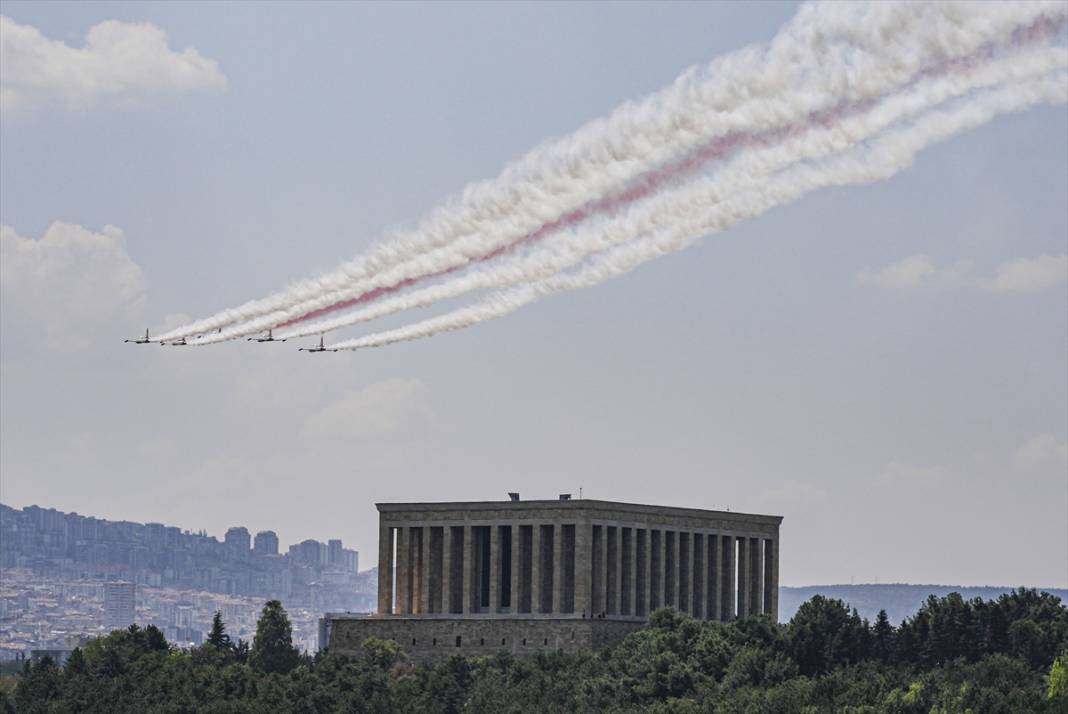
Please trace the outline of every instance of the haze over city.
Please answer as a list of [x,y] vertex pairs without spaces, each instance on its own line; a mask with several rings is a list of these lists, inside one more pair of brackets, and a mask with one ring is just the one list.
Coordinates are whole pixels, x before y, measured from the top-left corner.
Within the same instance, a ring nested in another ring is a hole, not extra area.
[[[785,585],[857,581],[1068,587],[1068,280],[1068,114],[1063,104],[1009,114],[925,150],[911,168],[881,183],[817,191],[594,289],[554,295],[503,319],[428,340],[312,357],[296,352],[313,338],[259,346],[242,340],[205,349],[123,345],[146,328],[173,328],[335,266],[536,145],[670,83],[683,68],[772,36],[798,10],[793,3],[601,5],[318,5],[310,15],[295,5],[6,3],[4,55],[0,157],[2,235],[0,501],[15,508],[32,503],[116,520],[151,521],[222,535],[230,526],[275,530],[283,543],[339,537],[365,554],[376,553],[378,501],[499,500],[512,490],[531,500],[566,493],[589,498],[782,515],[781,582]],[[64,62],[63,42],[107,62],[117,23],[139,23],[138,66],[152,68],[111,83],[107,74],[70,84],[19,73],[18,52],[36,50]]]

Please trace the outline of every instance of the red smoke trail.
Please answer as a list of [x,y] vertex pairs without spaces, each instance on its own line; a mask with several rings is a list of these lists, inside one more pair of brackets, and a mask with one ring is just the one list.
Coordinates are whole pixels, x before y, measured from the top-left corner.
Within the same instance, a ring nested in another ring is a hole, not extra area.
[[827,121],[814,113],[805,123],[759,132],[733,132],[713,141],[681,159],[646,174],[625,190],[594,201],[578,209],[571,211],[527,234],[474,259],[468,263],[429,273],[404,279],[392,285],[375,288],[355,297],[313,310],[276,325],[279,329],[374,300],[422,282],[454,273],[469,265],[487,262],[539,240],[548,234],[580,223],[593,215],[612,212],[654,193],[670,181],[694,174],[711,161],[721,159],[742,147],[772,143],[802,132],[810,125]]
[[[710,142],[687,155],[637,178],[629,187],[571,211],[529,233],[466,263],[402,280],[392,285],[374,288],[355,297],[312,310],[273,326],[280,329],[378,299],[422,282],[455,273],[471,264],[485,263],[536,241],[553,232],[573,226],[594,215],[612,212],[651,195],[670,182],[695,174],[711,162],[722,159],[740,149],[756,146],[767,146],[801,134],[814,126],[828,128],[844,116],[867,111],[882,98],[870,98],[856,102],[843,103],[831,108],[812,112],[801,122],[758,132],[731,132]],[[1044,16],[1014,32],[1010,45],[1016,47],[1051,38],[1063,30],[1066,17],[1062,14],[1055,17]],[[933,75],[969,70],[979,61],[990,58],[998,48],[995,43],[990,43],[973,54],[918,73],[904,88]]]

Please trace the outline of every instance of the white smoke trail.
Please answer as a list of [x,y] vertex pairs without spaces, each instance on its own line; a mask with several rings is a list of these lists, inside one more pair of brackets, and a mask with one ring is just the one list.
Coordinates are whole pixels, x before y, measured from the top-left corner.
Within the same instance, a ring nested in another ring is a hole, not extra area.
[[[383,286],[402,285],[414,275],[423,274],[424,267],[409,263],[375,275],[371,282],[359,282],[353,290],[328,294],[310,303],[303,303],[288,310],[275,312],[222,331],[219,335],[211,335],[197,344],[208,344],[259,332],[277,326],[286,327],[293,318],[302,314],[309,309],[332,304],[346,297]],[[921,97],[920,89],[925,89],[931,85],[953,88],[961,85],[955,78],[963,74],[970,77],[974,74],[974,63],[981,62],[997,64],[996,60],[972,57],[961,67],[956,67],[948,76],[948,81],[940,81],[947,76],[947,67],[940,68],[939,72],[929,71],[925,77],[909,85],[906,93]],[[317,323],[313,327],[301,328],[285,333],[292,336],[314,334],[362,321],[394,311],[392,307],[384,311],[375,309],[360,311],[353,316]],[[448,292],[434,289],[427,292],[419,291],[420,303],[432,295],[447,296]],[[430,265],[440,265],[440,253],[456,249],[451,248],[424,257]],[[1008,67],[1010,76],[1013,62],[1008,59],[1001,59],[1001,67]],[[475,280],[475,287],[486,287],[484,276]],[[996,48],[990,47],[989,57],[996,57],[995,49],[1004,51],[1004,47]],[[409,304],[388,299],[389,306]],[[543,242],[554,243],[553,239],[559,233],[546,237]],[[818,122],[815,126],[825,125],[832,118],[828,116],[824,121]],[[769,141],[752,139],[755,144],[772,143]],[[851,114],[843,110],[839,114],[839,118]],[[457,286],[463,283],[450,282],[449,286]],[[783,138],[775,135],[775,141]]]
[[1065,14],[1057,3],[972,3],[944,4],[879,3],[867,5],[818,3],[804,6],[767,48],[751,47],[721,58],[704,70],[690,70],[667,89],[640,102],[624,105],[606,120],[592,122],[572,136],[539,147],[497,177],[468,187],[460,198],[431,213],[414,231],[396,236],[331,273],[160,335],[162,341],[191,336],[305,303],[311,312],[325,295],[375,289],[375,276],[397,264],[410,264],[412,277],[454,270],[539,231],[652,170],[734,131],[764,131],[820,113],[831,116],[840,105],[876,97],[912,81],[928,68],[981,52],[990,42],[1004,42],[1044,16]]
[[[865,113],[843,118],[830,127],[812,129],[779,145],[745,151],[715,174],[715,197],[706,192],[702,200],[706,208],[727,197],[757,186],[772,174],[803,160],[809,161],[846,150],[898,122],[973,91],[1008,82],[1023,82],[1068,67],[1068,53],[1060,48],[1041,48],[1016,56],[992,60],[967,73],[933,77],[916,84],[900,94],[889,97]],[[613,223],[614,230],[591,231],[587,225],[550,236],[528,255],[471,272],[464,276],[382,301],[352,313],[278,332],[280,337],[299,337],[324,333],[454,297],[479,289],[495,288],[542,279],[576,265],[591,254],[646,234],[676,206],[692,204],[692,190],[688,184],[662,193],[635,206]],[[195,344],[208,344],[228,338],[225,330],[223,334],[209,336]]]
[[751,191],[723,202],[710,211],[702,209],[699,191],[714,192],[714,180],[700,180],[694,190],[695,206],[684,215],[675,215],[656,232],[644,238],[621,245],[599,255],[578,271],[562,274],[494,294],[479,303],[414,324],[333,345],[337,349],[359,349],[426,337],[504,316],[551,293],[592,286],[625,273],[654,258],[685,249],[705,236],[792,201],[817,188],[881,181],[910,166],[918,151],[960,132],[983,124],[1000,114],[1022,110],[1039,103],[1068,103],[1068,73],[1060,71],[1044,79],[983,91],[952,109],[931,111],[905,127],[887,132],[869,144],[823,162],[794,167],[776,176],[761,190]]

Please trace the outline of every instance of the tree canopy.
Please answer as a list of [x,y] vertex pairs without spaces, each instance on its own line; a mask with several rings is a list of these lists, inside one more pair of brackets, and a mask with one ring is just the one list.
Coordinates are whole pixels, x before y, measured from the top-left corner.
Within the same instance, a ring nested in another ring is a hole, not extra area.
[[252,645],[249,658],[253,667],[260,671],[268,673],[287,673],[297,666],[301,653],[292,645],[292,628],[287,614],[280,601],[271,599],[265,604],[257,624],[257,629]]
[[265,605],[248,658],[236,655],[239,646],[219,647],[220,638],[187,651],[168,646],[157,628],[133,626],[90,642],[59,667],[47,657],[27,668],[13,687],[0,687],[0,712],[174,712],[403,712],[441,714],[490,711],[503,713],[597,711],[617,713],[770,712],[813,714],[827,712],[910,714],[1068,712],[1068,610],[1055,598],[1030,590],[1019,590],[993,601],[932,598],[896,628],[883,614],[871,625],[840,600],[814,597],[788,623],[778,624],[763,616],[724,623],[700,622],[671,609],[654,611],[647,626],[610,649],[595,653],[544,653],[520,659],[504,653],[418,664],[406,660],[396,642],[368,639],[355,659],[327,652],[311,657],[296,653],[284,609],[275,600]]

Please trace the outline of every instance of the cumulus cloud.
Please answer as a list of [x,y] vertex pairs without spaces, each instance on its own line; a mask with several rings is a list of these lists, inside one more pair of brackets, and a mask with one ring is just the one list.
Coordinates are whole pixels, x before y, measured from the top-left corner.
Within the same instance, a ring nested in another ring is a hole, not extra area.
[[917,254],[880,268],[863,270],[857,274],[856,281],[859,285],[884,289],[901,290],[927,286],[945,288],[973,288],[998,293],[1036,292],[1052,288],[1068,280],[1068,255],[1044,255],[1007,261],[997,266],[994,277],[989,278],[976,275],[972,263],[968,261],[961,261],[945,267],[938,267],[930,256]]
[[996,292],[1030,292],[1048,289],[1068,280],[1068,255],[1043,255],[1032,258],[1022,258],[1006,262],[999,266],[995,278],[987,282],[985,287]]
[[1041,434],[1033,437],[1020,446],[1016,451],[1013,457],[1013,464],[1018,470],[1033,471],[1052,469],[1059,469],[1061,474],[1068,465],[1068,441],[1058,438],[1051,434]]
[[930,256],[920,254],[911,256],[877,270],[864,270],[857,275],[857,282],[861,285],[890,289],[901,289],[915,287],[932,278],[937,272],[934,262]]
[[50,100],[59,100],[70,108],[85,108],[102,98],[129,100],[156,94],[226,90],[227,82],[216,62],[203,56],[192,46],[178,52],[169,49],[165,32],[154,24],[104,21],[88,29],[83,48],[71,47],[61,41],[49,39],[33,26],[19,24],[7,17],[0,16],[0,106],[7,110],[35,105]]
[[425,424],[433,420],[434,415],[429,403],[425,384],[417,379],[388,379],[345,393],[306,420],[303,429],[304,439],[311,441],[351,441],[381,438],[400,432],[402,428],[407,432],[421,423]]
[[0,302],[5,327],[15,327],[21,332],[28,329],[30,336],[48,339],[62,339],[66,345],[83,344],[89,333],[102,324],[115,318],[132,318],[143,309],[146,286],[145,274],[127,253],[125,236],[119,228],[106,225],[100,233],[75,224],[54,222],[40,239],[21,237],[9,226],[0,226]]

